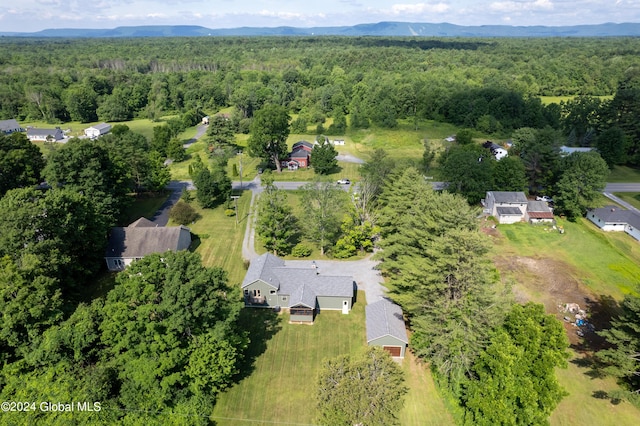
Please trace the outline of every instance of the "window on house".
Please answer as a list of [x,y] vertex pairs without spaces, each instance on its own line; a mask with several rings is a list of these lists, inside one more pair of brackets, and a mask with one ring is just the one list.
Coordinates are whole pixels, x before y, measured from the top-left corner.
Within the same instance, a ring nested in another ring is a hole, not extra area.
[[270,290],[270,294],[273,295],[277,294],[276,293],[276,290]]
[[244,289],[244,294],[245,296],[249,296],[249,291],[248,289]]
[[261,297],[261,293],[260,289],[254,289],[253,292],[253,296],[256,297]]

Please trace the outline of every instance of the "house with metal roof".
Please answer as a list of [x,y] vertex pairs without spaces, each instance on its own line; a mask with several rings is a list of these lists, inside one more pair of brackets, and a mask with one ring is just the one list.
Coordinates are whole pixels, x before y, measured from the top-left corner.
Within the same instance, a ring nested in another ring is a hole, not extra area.
[[108,133],[111,131],[112,125],[105,123],[101,123],[87,128],[84,131],[85,136],[93,139]]
[[356,286],[352,276],[334,276],[320,273],[311,261],[308,268],[290,267],[286,265],[284,260],[270,253],[266,253],[251,262],[242,284],[242,288],[246,307],[271,308],[282,308],[290,310],[290,322],[313,323],[316,314],[323,310],[337,310],[347,315],[352,308]]
[[386,298],[371,304],[365,306],[366,318],[366,322],[367,342],[369,346],[379,346],[389,353],[392,357],[401,359],[404,358],[407,346],[409,341],[407,335],[402,309],[397,305]]
[[640,242],[640,215],[634,211],[622,209],[612,205],[587,211],[587,218],[604,231],[610,231],[625,232]]
[[534,224],[537,223],[552,222],[555,220],[553,212],[548,203],[544,201],[528,201],[527,208],[525,215],[525,220],[530,223]]
[[288,154],[287,158],[281,161],[281,166],[289,169],[290,170],[296,170],[299,168],[305,168],[309,167],[310,163],[311,154],[313,150],[314,145],[312,143],[302,140],[304,141],[299,141],[293,144],[291,152]]
[[7,120],[0,120],[0,132],[4,133],[5,134],[10,134],[15,132],[19,132],[23,131],[23,130],[19,123],[14,119],[11,119]]
[[184,226],[172,227],[163,227],[145,218],[141,218],[126,227],[115,227],[111,230],[105,256],[105,260],[110,271],[121,271],[134,261],[153,253],[162,253],[168,251],[178,251],[188,249],[191,243],[191,236],[190,229]]

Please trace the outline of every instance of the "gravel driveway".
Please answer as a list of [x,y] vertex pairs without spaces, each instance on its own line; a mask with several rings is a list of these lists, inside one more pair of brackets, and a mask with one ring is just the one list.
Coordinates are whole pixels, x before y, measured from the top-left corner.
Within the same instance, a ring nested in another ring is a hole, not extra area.
[[[383,279],[378,270],[374,269],[378,262],[371,260],[370,256],[362,260],[349,261],[315,260],[319,273],[329,275],[348,275],[353,276],[357,284],[359,290],[365,290],[367,305],[382,299],[387,289],[383,285]],[[313,260],[286,260],[285,263],[288,266],[306,268],[311,266]]]

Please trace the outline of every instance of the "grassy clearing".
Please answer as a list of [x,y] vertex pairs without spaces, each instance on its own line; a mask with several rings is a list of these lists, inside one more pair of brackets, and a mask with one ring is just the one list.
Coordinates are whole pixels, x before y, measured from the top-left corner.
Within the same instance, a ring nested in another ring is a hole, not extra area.
[[612,404],[609,399],[596,398],[597,392],[602,391],[607,392],[615,390],[618,386],[613,378],[595,378],[588,375],[588,369],[580,366],[575,361],[580,358],[574,355],[567,369],[557,369],[556,374],[560,383],[569,394],[564,398],[550,417],[551,426],[560,425],[579,425],[608,426],[637,425],[640,418],[640,410],[625,401],[617,405]]
[[[251,197],[250,191],[244,191],[238,200],[239,222],[237,226],[235,217],[229,217],[225,215],[226,205],[219,206],[214,209],[201,209],[194,200],[192,205],[201,217],[194,223],[189,226],[191,230],[199,239],[195,244],[195,251],[201,254],[203,265],[208,267],[215,266],[221,267],[229,273],[229,282],[233,285],[240,283],[244,277],[245,272],[242,255],[242,243],[248,216]],[[169,226],[176,226],[170,221]]]
[[638,277],[640,277],[640,246],[629,236],[623,233],[604,233],[585,219],[580,219],[575,223],[560,220],[558,224],[564,227],[566,233],[562,234],[545,227],[522,224],[499,226],[500,232],[506,237],[506,241],[497,241],[498,248],[502,253],[509,252],[522,256],[537,257],[549,256],[573,266],[581,274],[577,278],[597,295],[609,295],[620,301],[625,294],[638,294]]
[[288,324],[288,313],[283,313],[275,318],[270,310],[244,309],[244,320],[252,339],[250,353],[254,361],[249,372],[241,381],[220,396],[211,419],[227,425],[262,425],[283,423],[300,424],[312,424],[316,421],[315,400],[316,379],[323,359],[345,354],[354,354],[366,348],[364,305],[364,292],[358,292],[358,299],[349,315],[344,315],[336,311],[325,311],[318,315],[313,325]]
[[[571,100],[577,96],[540,96],[541,101],[543,105],[548,105],[552,103],[560,104],[562,102],[566,102]],[[605,95],[601,96],[592,96],[598,98],[602,100],[608,100],[613,99],[613,95]]]
[[635,207],[640,209],[640,193],[636,192],[627,192],[623,193],[615,193],[614,195],[625,201]]
[[640,170],[633,168],[625,166],[614,166],[609,175],[607,179],[607,182],[616,183],[640,182]]
[[[533,276],[531,271],[514,273],[508,270],[502,271],[503,276],[512,278],[515,282],[514,292],[527,295],[527,299],[544,304],[550,309],[548,302],[559,294],[573,292],[571,281],[575,280],[583,284],[598,297],[610,296],[619,301],[626,293],[638,293],[639,289],[637,285],[640,274],[640,246],[629,236],[623,233],[604,233],[584,218],[576,223],[560,222],[565,230],[564,235],[545,227],[522,224],[503,226],[497,228],[503,238],[494,239],[496,252],[506,257],[522,256],[534,259],[551,259],[558,264],[559,272],[565,274],[559,278],[561,288],[553,288],[555,279],[545,276]],[[613,378],[593,378],[584,354],[571,350],[572,359],[567,369],[557,369],[557,377],[560,384],[569,394],[559,405],[550,417],[551,425],[577,424],[598,426],[603,425],[636,425],[640,416],[640,410],[628,403],[613,405],[610,400],[596,397],[599,392],[610,392],[618,387]]]

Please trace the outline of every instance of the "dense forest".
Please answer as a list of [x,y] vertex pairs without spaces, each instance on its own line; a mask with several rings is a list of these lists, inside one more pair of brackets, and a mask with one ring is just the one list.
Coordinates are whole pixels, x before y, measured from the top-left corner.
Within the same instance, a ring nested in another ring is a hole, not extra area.
[[[394,129],[400,121],[416,125],[423,120],[447,121],[460,129],[456,144],[437,159],[452,192],[436,193],[420,176],[434,158],[427,145],[420,170],[397,168],[381,149],[360,169],[362,194],[352,200],[352,218],[305,230],[322,252],[330,249],[337,258],[372,249],[372,234],[381,234],[381,266],[395,300],[402,305],[413,329],[412,346],[418,356],[428,359],[466,412],[466,422],[501,422],[502,410],[486,403],[502,389],[501,399],[510,402],[535,391],[544,402],[517,407],[518,422],[543,423],[563,395],[553,376],[553,369],[566,363],[564,333],[537,306],[507,306],[499,288],[496,274],[487,257],[488,245],[480,234],[473,206],[487,189],[554,191],[558,209],[572,219],[579,217],[610,167],[620,164],[640,165],[640,39],[445,39],[305,37],[263,38],[59,39],[0,38],[0,119],[47,123],[121,121],[144,117],[159,122],[150,141],[119,124],[99,142],[74,139],[44,157],[22,134],[0,135],[0,303],[3,314],[0,324],[1,394],[4,399],[102,401],[115,409],[99,415],[103,422],[157,420],[157,413],[188,413],[185,423],[208,423],[199,413],[209,413],[218,393],[232,383],[242,360],[248,337],[236,325],[241,305],[237,287],[228,284],[224,270],[204,267],[197,253],[149,256],[117,276],[117,286],[104,297],[93,300],[81,288],[99,272],[107,233],[127,209],[131,192],[163,189],[170,177],[163,160],[185,154],[177,133],[208,115],[231,106],[231,120],[213,118],[207,135],[208,151],[233,142],[235,133],[250,133],[248,153],[271,160],[279,156],[259,148],[277,139],[284,151],[288,133],[307,133],[311,126],[318,134],[337,135],[363,128]],[[282,254],[296,250],[282,225],[295,220],[265,172],[266,191],[259,205],[258,235],[272,242],[268,249]],[[192,177],[199,189],[213,186],[216,191],[196,195],[203,208],[228,198],[231,185],[223,167],[208,168],[194,161]],[[505,372],[504,377],[524,377],[543,386],[477,386],[502,366],[491,362],[497,352],[515,366],[537,365]],[[331,191],[317,182],[303,188],[307,217],[324,216],[320,210],[335,210]],[[471,138],[479,134],[513,141],[512,156],[499,162],[477,160],[488,153]],[[599,152],[560,158],[561,144],[598,147]],[[586,179],[591,171],[599,171],[591,187],[575,191]],[[540,96],[569,96],[561,103],[543,104]],[[551,341],[523,341],[526,334],[553,336]],[[52,186],[48,191],[33,187],[44,179]],[[616,367],[616,351],[602,358]],[[64,414],[55,420],[64,425],[74,417]],[[160,117],[175,116],[160,126]]]

